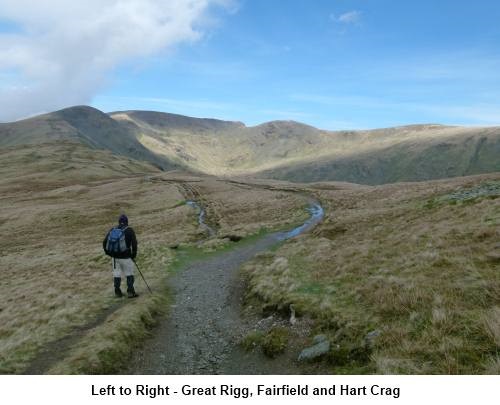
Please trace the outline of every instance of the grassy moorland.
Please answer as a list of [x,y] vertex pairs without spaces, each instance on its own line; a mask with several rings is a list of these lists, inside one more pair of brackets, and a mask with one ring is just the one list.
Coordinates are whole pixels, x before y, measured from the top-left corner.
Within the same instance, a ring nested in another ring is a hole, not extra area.
[[[176,250],[168,247],[177,245],[188,247],[207,237],[198,226],[196,212],[184,203],[187,198],[199,199],[206,208],[211,225],[217,229],[219,237],[210,238],[199,247],[210,250],[229,244],[223,236],[235,234],[244,237],[266,228],[270,229],[297,221],[303,214],[304,199],[275,190],[252,190],[205,177],[195,177],[178,173],[165,174],[148,165],[69,142],[61,142],[28,147],[11,147],[0,150],[0,237],[2,252],[0,259],[2,294],[0,301],[0,373],[40,372],[77,373],[116,372],[133,346],[145,336],[157,313],[168,309],[167,282],[168,270],[175,261]],[[113,295],[110,261],[102,252],[102,239],[122,211],[126,212],[139,240],[138,264],[155,294],[149,295],[140,277],[136,275],[136,286],[141,295],[137,300],[115,299]]]
[[[4,293],[0,298],[0,373],[111,373],[119,371],[129,352],[148,334],[159,313],[168,311],[169,296],[167,288],[169,273],[182,268],[182,264],[220,249],[231,249],[232,241],[274,229],[289,228],[305,219],[306,194],[313,195],[325,206],[325,220],[311,231],[260,255],[244,267],[248,307],[281,310],[293,304],[299,323],[307,333],[298,337],[284,329],[263,338],[265,348],[277,342],[280,353],[286,344],[297,348],[307,346],[314,335],[322,331],[331,342],[331,350],[320,362],[310,365],[312,371],[338,373],[417,373],[462,374],[499,373],[500,317],[500,174],[496,174],[419,183],[405,183],[375,187],[337,183],[289,184],[268,180],[233,180],[175,172],[163,173],[151,165],[65,141],[28,146],[13,146],[0,149],[0,241],[3,249],[0,258],[1,283]],[[148,294],[139,276],[136,283],[141,296],[136,300],[114,299],[109,260],[102,252],[101,240],[121,212],[127,213],[141,243],[138,263],[155,294]],[[197,212],[184,203],[193,198],[206,209],[206,221],[217,233],[212,238],[197,222]]]
[[321,200],[326,210],[325,220],[314,231],[289,241],[273,252],[263,254],[244,267],[248,283],[247,306],[281,309],[293,305],[302,322],[311,317],[314,327],[310,334],[326,333],[331,343],[331,350],[317,366],[320,372],[342,373],[463,374],[500,373],[500,174],[430,182],[399,184],[375,187],[352,187],[330,183],[311,185],[308,189]]

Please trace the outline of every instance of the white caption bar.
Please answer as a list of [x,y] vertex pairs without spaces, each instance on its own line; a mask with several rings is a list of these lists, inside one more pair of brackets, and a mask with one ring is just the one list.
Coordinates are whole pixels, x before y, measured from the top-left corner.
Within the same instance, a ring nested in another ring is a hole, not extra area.
[[57,405],[102,404],[116,404],[123,403],[146,404],[174,403],[187,404],[218,403],[259,403],[308,404],[314,401],[327,402],[337,404],[362,404],[381,403],[404,404],[440,403],[467,404],[477,401],[482,404],[497,404],[499,399],[500,376],[494,376],[117,376],[0,376],[0,385],[3,403],[31,403]]

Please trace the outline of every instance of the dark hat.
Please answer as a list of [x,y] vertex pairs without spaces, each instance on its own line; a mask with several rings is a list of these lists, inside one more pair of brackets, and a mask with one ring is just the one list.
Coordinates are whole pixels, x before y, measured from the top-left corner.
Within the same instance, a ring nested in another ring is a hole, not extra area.
[[125,214],[121,214],[118,221],[120,225],[121,224],[128,225],[128,218]]

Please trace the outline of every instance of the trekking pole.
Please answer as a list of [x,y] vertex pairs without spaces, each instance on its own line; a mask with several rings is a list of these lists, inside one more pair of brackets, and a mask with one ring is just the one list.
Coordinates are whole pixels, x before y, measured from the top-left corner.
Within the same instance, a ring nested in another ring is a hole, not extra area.
[[134,263],[141,276],[147,287],[150,293],[152,294],[152,292],[142,273],[139,268],[135,260],[133,258],[132,260]]

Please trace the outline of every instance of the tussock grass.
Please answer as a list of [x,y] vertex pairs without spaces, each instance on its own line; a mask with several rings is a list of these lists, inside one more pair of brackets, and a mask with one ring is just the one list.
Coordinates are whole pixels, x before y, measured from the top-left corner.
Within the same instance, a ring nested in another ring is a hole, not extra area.
[[497,306],[492,308],[486,313],[484,317],[485,327],[487,331],[496,344],[496,345],[500,347],[500,307]]
[[241,347],[246,351],[251,351],[260,346],[264,337],[264,333],[261,331],[254,330],[256,331],[252,331],[243,337],[240,343]]
[[241,340],[240,345],[245,351],[251,351],[258,348],[268,357],[273,358],[281,354],[286,350],[288,344],[290,332],[287,328],[279,326],[275,326],[266,332],[258,330],[251,331]]
[[[153,289],[165,284],[165,266],[174,256],[165,246],[171,241],[186,237],[185,232],[193,229],[189,209],[166,209],[182,198],[175,186],[159,187],[146,182],[140,172],[131,177],[114,170],[115,160],[110,164],[103,159],[104,170],[99,180],[82,170],[74,175],[67,175],[61,180],[50,171],[46,173],[42,191],[32,190],[29,184],[23,189],[18,186],[13,190],[7,176],[3,177],[2,194],[8,197],[2,200],[1,228],[3,251],[1,262],[2,282],[5,292],[0,299],[2,331],[0,335],[0,373],[18,373],[24,370],[47,343],[55,341],[90,323],[100,314],[114,304],[111,268],[111,260],[102,253],[102,239],[121,212],[127,212],[139,239],[139,264]],[[91,161],[95,153],[71,145],[68,149],[88,158],[91,173],[96,163]],[[52,149],[42,149],[37,154],[46,153],[43,160],[52,170]],[[19,175],[34,170],[31,166],[17,167]],[[141,293],[146,291],[138,274],[136,286]],[[153,301],[146,296],[140,298],[148,308]],[[149,232],[166,228],[176,230],[171,232]],[[13,170],[16,160],[12,160],[9,170]],[[59,151],[59,156],[67,146],[63,145]],[[126,308],[135,305],[127,302]]]
[[[59,363],[53,364],[48,360],[43,372],[60,373],[104,373],[117,371],[128,352],[146,335],[156,316],[168,308],[167,277],[176,260],[176,251],[168,247],[174,245],[187,246],[205,237],[198,228],[196,211],[182,203],[189,198],[177,184],[189,182],[206,206],[208,219],[213,220],[220,234],[250,235],[265,227],[271,229],[285,222],[297,220],[304,201],[278,191],[243,189],[209,178],[201,178],[180,173],[160,173],[150,166],[76,144],[62,142],[32,147],[7,148],[0,151],[0,242],[2,246],[0,261],[0,277],[3,293],[0,298],[0,373],[23,373],[49,345],[69,336],[74,346]],[[126,212],[139,240],[138,264],[155,294],[150,296],[140,276],[136,273],[136,288],[141,295],[137,300],[122,299],[122,306],[113,311],[116,301],[113,293],[111,260],[102,253],[102,240],[122,212]],[[106,312],[112,312],[99,325],[94,323]],[[289,208],[297,214],[290,216]]]
[[[490,373],[498,370],[500,282],[499,263],[488,259],[488,253],[499,251],[500,230],[490,219],[499,213],[500,201],[484,195],[466,203],[450,204],[442,203],[430,205],[425,202],[468,188],[476,190],[485,182],[485,176],[454,180],[335,191],[316,191],[326,207],[326,219],[313,232],[301,236],[283,245],[272,255],[261,256],[245,267],[249,282],[249,294],[273,306],[293,303],[298,315],[306,314],[315,318],[319,329],[328,332],[337,351],[330,356],[330,372],[343,372],[470,374]],[[347,367],[344,354],[366,347],[366,334],[374,330],[380,331],[369,355],[364,357],[365,368],[361,369],[354,363]],[[494,176],[486,176],[487,181],[496,180]]]
[[266,356],[273,358],[280,354],[284,352],[287,346],[289,337],[288,329],[281,327],[274,327],[264,336],[261,343],[263,352]]
[[158,290],[153,297],[141,297],[132,305],[123,306],[106,319],[105,324],[92,330],[81,339],[77,341],[75,345],[62,362],[56,364],[47,371],[51,374],[107,374],[118,373],[120,369],[127,366],[127,362],[133,350],[137,349],[143,339],[149,335],[149,330],[155,325],[159,315],[164,314],[168,307],[169,300],[165,288]]

